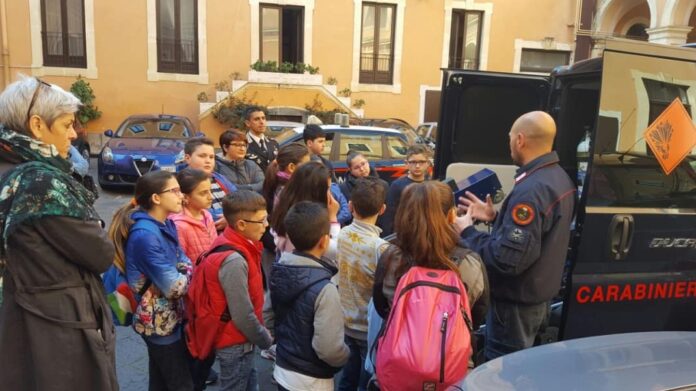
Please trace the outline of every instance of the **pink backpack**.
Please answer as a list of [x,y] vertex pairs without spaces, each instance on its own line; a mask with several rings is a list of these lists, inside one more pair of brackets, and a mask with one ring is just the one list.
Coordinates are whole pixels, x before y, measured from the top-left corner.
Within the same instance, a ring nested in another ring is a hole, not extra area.
[[433,390],[444,390],[462,380],[467,373],[470,358],[472,354],[470,309],[466,290],[459,275],[455,271],[431,269],[422,267],[412,267],[401,278],[396,289],[392,307],[382,335],[378,340],[376,359],[376,373],[380,389],[384,391]]

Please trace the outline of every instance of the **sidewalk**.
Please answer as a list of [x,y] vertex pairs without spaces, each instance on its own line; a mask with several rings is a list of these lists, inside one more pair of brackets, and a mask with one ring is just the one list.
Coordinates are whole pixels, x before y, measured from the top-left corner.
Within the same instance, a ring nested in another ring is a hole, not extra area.
[[[121,391],[147,391],[148,387],[148,358],[145,345],[140,336],[135,333],[130,327],[116,327],[117,340],[116,345],[116,363],[118,380]],[[266,360],[257,355],[256,364],[259,380],[259,391],[274,391],[278,388],[271,383],[272,367],[272,361]],[[208,386],[206,390],[215,391],[220,391],[219,384]],[[219,372],[219,367],[216,362],[215,367]]]

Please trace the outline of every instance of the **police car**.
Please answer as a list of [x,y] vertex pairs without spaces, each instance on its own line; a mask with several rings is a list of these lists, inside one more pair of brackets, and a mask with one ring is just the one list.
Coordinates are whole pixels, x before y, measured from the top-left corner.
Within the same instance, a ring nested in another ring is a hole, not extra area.
[[[340,181],[348,170],[346,159],[348,151],[357,151],[364,155],[381,178],[390,182],[400,177],[406,173],[405,157],[408,146],[408,141],[406,136],[398,130],[394,129],[354,125],[347,126],[335,125],[320,125],[326,134],[325,148],[322,156],[332,162]],[[302,137],[304,126],[299,126],[285,131],[275,138],[281,147],[292,142],[303,142]]]

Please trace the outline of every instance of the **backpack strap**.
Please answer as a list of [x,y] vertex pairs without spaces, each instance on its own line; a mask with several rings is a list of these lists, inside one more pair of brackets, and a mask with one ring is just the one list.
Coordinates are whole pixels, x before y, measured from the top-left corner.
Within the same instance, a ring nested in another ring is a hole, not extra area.
[[373,291],[373,303],[378,314],[384,319],[388,317],[390,309],[390,306],[387,299],[384,295],[383,291],[384,281],[386,274],[386,265],[393,252],[393,245],[389,245],[378,259],[374,280]]

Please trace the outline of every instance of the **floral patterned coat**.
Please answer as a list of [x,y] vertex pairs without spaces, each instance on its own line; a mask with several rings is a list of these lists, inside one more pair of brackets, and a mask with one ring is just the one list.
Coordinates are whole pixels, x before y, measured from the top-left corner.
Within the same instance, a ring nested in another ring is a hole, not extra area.
[[126,278],[131,289],[137,294],[148,280],[152,284],[141,297],[134,315],[133,326],[136,332],[154,343],[167,344],[177,340],[182,337],[181,326],[183,319],[183,297],[187,291],[192,269],[191,262],[179,245],[176,229],[173,222],[168,219],[163,223],[155,220],[143,211],[137,211],[131,216],[135,223],[130,230],[125,249],[126,261]]

